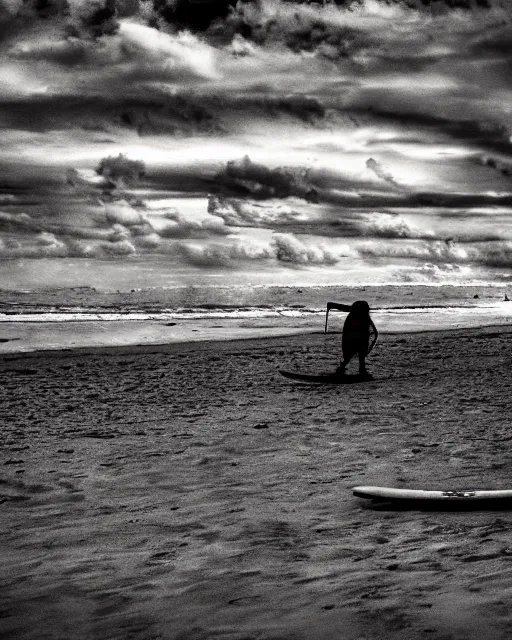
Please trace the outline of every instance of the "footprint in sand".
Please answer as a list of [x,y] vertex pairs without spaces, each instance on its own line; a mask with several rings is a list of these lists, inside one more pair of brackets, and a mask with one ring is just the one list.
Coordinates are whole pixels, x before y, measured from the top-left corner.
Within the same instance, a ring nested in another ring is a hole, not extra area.
[[168,565],[174,562],[176,557],[176,549],[171,549],[169,550],[159,551],[152,554],[149,557],[145,562],[146,565],[153,566],[157,566]]

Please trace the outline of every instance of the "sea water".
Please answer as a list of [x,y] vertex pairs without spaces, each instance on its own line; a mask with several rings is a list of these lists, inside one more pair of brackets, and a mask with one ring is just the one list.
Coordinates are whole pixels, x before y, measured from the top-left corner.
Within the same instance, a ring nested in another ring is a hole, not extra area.
[[[140,289],[123,292],[99,292],[89,287],[65,288],[46,291],[0,292],[0,352],[27,352],[36,350],[174,343],[179,342],[235,339],[312,333],[324,331],[327,301],[334,301],[349,304],[357,299],[367,299],[371,306],[373,320],[381,332],[414,332],[512,324],[512,306],[505,287],[491,284],[463,286],[390,285],[362,287],[318,286],[311,287],[217,286]],[[346,314],[331,310],[328,325],[329,332],[341,331]]]

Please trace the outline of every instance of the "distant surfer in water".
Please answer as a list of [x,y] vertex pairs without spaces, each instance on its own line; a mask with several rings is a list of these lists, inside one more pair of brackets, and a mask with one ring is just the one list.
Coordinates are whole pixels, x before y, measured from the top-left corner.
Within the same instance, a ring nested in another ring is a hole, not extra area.
[[[378,338],[378,331],[370,316],[370,309],[369,304],[365,301],[360,300],[353,303],[351,306],[337,303],[329,302],[326,310],[335,309],[349,312],[344,324],[342,338],[342,349],[343,359],[336,371],[336,375],[343,375],[348,364],[353,357],[358,353],[359,361],[359,374],[365,376],[371,376],[366,368],[365,361],[366,356],[371,352]],[[370,343],[370,335],[373,334],[371,345]]]

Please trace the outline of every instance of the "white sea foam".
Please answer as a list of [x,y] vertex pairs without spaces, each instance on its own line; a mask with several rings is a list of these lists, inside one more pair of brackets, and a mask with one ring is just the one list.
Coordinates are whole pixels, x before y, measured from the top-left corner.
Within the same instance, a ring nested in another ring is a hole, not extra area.
[[[322,333],[324,328],[325,310],[270,309],[222,310],[195,311],[189,309],[186,313],[178,311],[166,313],[64,313],[0,314],[0,353],[30,352],[39,350],[165,344],[253,338],[264,338],[297,334]],[[512,302],[504,302],[470,307],[424,307],[376,309],[371,314],[381,333],[401,333],[474,328],[493,325],[512,325]],[[329,332],[340,334],[346,314],[331,313],[329,319]]]
[[[155,312],[146,312],[129,310],[113,312],[92,311],[86,308],[76,308],[65,310],[32,309],[29,313],[21,310],[10,310],[0,313],[0,323],[47,323],[86,322],[153,321],[162,322],[168,320],[206,320],[210,319],[231,320],[278,318],[308,318],[325,315],[325,308],[293,308],[282,306],[271,308],[252,307],[248,308],[211,308],[207,309],[191,308],[172,309]],[[436,316],[437,319],[457,317],[478,318],[510,318],[512,323],[512,302],[495,302],[469,306],[433,305],[421,306],[377,307],[372,310],[372,315],[383,319],[395,317],[422,316]]]

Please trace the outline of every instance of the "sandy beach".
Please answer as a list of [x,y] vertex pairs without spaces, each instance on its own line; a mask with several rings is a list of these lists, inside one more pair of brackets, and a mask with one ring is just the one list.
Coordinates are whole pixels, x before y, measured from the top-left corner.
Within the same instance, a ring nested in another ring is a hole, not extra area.
[[340,334],[316,334],[248,340],[1,354],[0,366],[3,424],[0,434],[0,636],[6,640],[158,640],[310,640],[363,640],[425,638],[439,640],[505,639],[511,637],[512,547],[510,539],[512,511],[498,508],[466,511],[401,510],[354,498],[350,488],[362,484],[438,489],[510,488],[511,328],[504,327],[382,336],[368,363],[377,379],[365,384],[334,386],[294,383],[278,375],[278,368],[325,372],[336,366],[340,350]]

